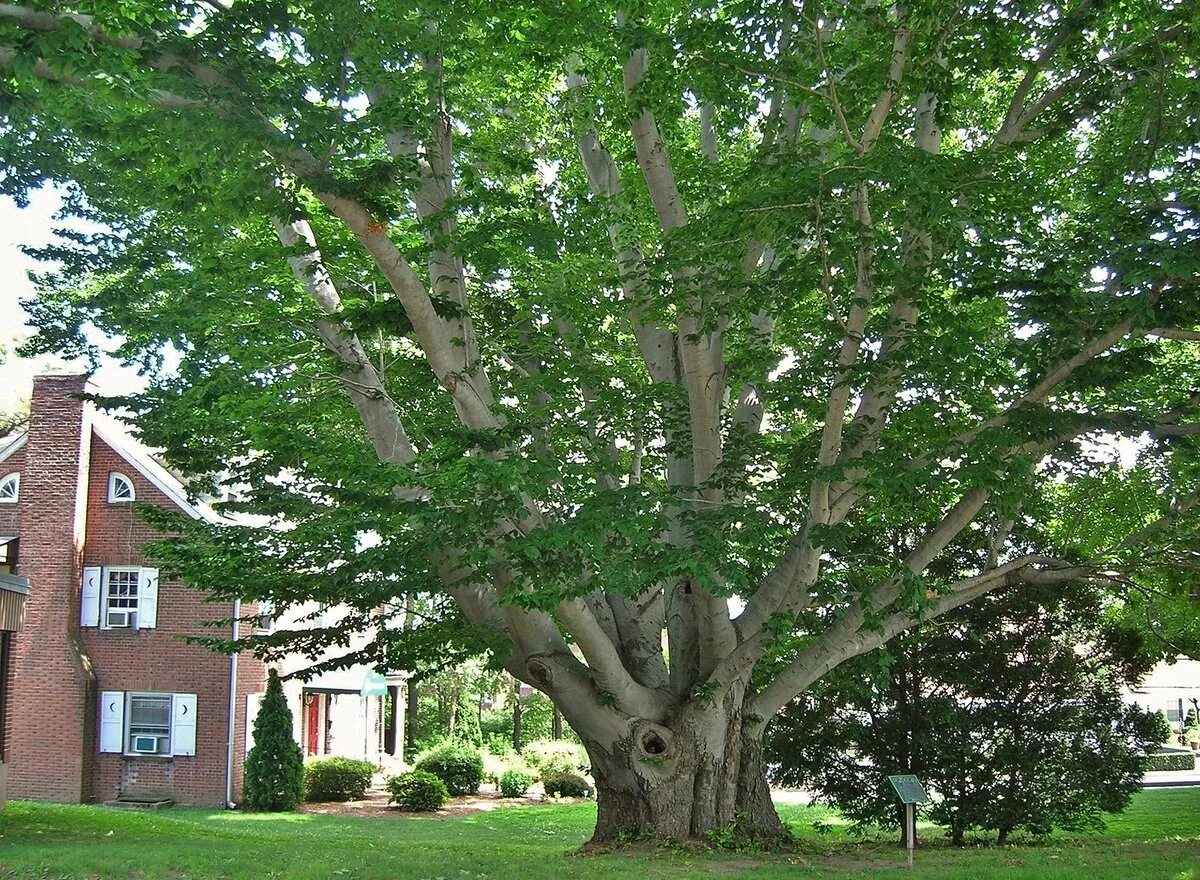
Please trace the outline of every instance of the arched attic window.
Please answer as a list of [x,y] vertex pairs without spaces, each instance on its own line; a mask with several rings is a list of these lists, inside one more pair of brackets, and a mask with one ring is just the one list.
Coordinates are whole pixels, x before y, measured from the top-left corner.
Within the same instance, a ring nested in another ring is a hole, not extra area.
[[108,494],[108,502],[113,503],[126,503],[135,501],[135,492],[132,480],[127,476],[118,472],[112,472],[109,477]]
[[0,479],[0,503],[16,503],[19,498],[19,493],[20,475],[18,471],[7,475]]

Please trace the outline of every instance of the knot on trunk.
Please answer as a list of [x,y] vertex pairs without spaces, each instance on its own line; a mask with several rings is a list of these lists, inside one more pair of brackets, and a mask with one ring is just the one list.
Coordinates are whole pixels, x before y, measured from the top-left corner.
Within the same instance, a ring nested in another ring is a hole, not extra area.
[[664,762],[675,757],[675,735],[667,728],[649,721],[641,721],[635,727],[633,734],[633,743],[636,754],[639,758],[656,762]]
[[547,689],[552,685],[553,679],[553,672],[550,666],[546,661],[536,658],[530,658],[526,664],[526,669],[534,684],[543,689]]

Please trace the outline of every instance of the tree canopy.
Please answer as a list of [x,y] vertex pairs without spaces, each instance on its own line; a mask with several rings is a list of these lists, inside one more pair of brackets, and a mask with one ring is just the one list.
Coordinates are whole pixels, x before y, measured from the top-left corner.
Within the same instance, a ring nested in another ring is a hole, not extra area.
[[[768,827],[774,820],[760,772],[762,727],[781,707],[836,665],[996,588],[1081,581],[1179,597],[1194,565],[1198,388],[1196,8],[1186,3],[736,0],[543,4],[107,0],[0,7],[0,190],[19,199],[50,180],[67,185],[66,213],[96,222],[100,232],[63,232],[30,309],[40,332],[29,349],[85,353],[87,321],[120,341],[115,354],[147,369],[150,390],[126,401],[145,439],[201,484],[236,490],[237,507],[273,525],[196,537],[174,560],[201,586],[288,601],[349,602],[364,627],[406,593],[432,597],[420,624],[377,646],[381,661],[486,645],[510,672],[549,694],[587,745],[597,775],[601,837],[647,825],[672,836],[702,833],[743,811]],[[970,557],[960,577],[939,577],[930,566],[949,549]],[[345,640],[339,629],[304,638]]]

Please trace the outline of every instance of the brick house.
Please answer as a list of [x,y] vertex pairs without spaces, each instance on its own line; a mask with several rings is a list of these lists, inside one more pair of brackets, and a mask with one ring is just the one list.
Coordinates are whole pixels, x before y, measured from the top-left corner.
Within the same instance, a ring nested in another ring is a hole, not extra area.
[[7,770],[5,759],[4,721],[8,703],[8,684],[6,672],[12,652],[12,640],[22,627],[24,603],[28,594],[28,581],[8,572],[4,566],[0,566],[0,810],[5,806]]
[[123,432],[96,416],[84,401],[85,375],[46,375],[35,378],[28,431],[0,446],[0,570],[29,579],[23,631],[13,639],[7,678],[9,702],[4,731],[9,797],[66,802],[169,799],[183,804],[222,806],[239,800],[246,743],[247,707],[265,686],[266,666],[250,655],[222,656],[185,640],[188,635],[214,635],[201,622],[251,613],[254,609],[213,603],[196,590],[160,578],[140,549],[160,536],[136,515],[133,501],[176,508],[197,519],[213,513],[189,501],[180,482]]

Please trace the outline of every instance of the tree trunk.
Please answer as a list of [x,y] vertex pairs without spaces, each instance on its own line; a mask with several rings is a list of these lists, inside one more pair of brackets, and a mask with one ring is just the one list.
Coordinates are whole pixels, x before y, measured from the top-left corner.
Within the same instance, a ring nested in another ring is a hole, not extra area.
[[769,787],[765,777],[760,734],[743,727],[740,711],[714,717],[685,718],[672,729],[637,718],[631,723],[629,736],[608,745],[586,741],[597,789],[598,821],[591,844],[603,844],[645,834],[677,840],[702,839],[715,831],[730,831],[738,838],[772,846],[787,837],[771,801]]

